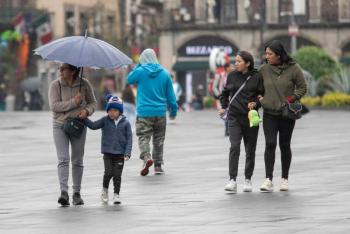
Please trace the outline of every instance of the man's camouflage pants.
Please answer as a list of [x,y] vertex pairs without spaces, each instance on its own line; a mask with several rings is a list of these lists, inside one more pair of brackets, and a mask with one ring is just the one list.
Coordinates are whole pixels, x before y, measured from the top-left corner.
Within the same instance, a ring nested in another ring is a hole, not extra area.
[[[157,166],[158,165],[163,164],[163,149],[165,137],[166,127],[166,117],[146,117],[142,118],[137,116],[136,125],[136,134],[138,138],[138,142],[140,151],[140,159],[144,160],[146,158],[152,158]],[[152,156],[151,154],[150,141],[152,137],[153,148],[152,151]]]

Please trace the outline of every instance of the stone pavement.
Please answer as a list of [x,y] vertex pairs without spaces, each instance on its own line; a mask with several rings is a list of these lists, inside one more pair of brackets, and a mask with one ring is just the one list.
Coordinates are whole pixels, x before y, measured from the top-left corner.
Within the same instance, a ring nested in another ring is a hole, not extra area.
[[[0,113],[0,233],[154,233],[323,233],[350,233],[350,153],[350,112],[314,110],[297,122],[292,143],[293,158],[290,174],[290,192],[278,192],[280,172],[279,150],[276,157],[275,174],[275,192],[270,194],[260,194],[258,189],[264,178],[264,165],[263,161],[264,141],[262,128],[260,129],[253,183],[254,189],[253,193],[242,193],[244,158],[243,150],[240,162],[238,194],[226,194],[223,189],[227,181],[229,141],[223,135],[223,125],[214,111],[180,113],[178,119],[168,124],[165,148],[165,175],[141,177],[139,173],[141,162],[138,158],[137,142],[135,137],[132,159],[125,164],[121,194],[123,204],[119,206],[101,204],[100,197],[103,169],[103,162],[100,155],[100,131],[88,131],[82,192],[86,205],[79,207],[59,208],[56,202],[59,191],[56,167],[56,156],[52,136],[50,112],[22,112]],[[91,119],[96,119],[105,113],[99,111]]]

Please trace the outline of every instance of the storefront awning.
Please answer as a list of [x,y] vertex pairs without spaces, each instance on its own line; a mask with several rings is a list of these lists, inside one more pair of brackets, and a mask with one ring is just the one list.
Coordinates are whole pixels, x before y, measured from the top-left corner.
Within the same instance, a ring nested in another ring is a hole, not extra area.
[[209,68],[209,62],[207,61],[178,61],[173,65],[172,69],[175,71],[181,71],[198,70],[208,70]]

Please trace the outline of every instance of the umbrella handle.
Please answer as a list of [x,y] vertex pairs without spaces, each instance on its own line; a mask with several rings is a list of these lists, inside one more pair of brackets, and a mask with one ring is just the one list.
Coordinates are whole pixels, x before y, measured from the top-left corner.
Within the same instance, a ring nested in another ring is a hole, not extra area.
[[81,91],[82,82],[83,70],[83,66],[81,69],[80,78],[79,91],[80,93]]

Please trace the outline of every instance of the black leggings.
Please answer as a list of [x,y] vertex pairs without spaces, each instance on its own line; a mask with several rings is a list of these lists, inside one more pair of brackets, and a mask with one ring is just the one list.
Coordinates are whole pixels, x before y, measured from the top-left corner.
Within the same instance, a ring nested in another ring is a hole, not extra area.
[[108,189],[110,180],[113,176],[114,189],[114,193],[119,194],[121,185],[121,177],[124,165],[124,156],[122,155],[116,155],[104,154],[104,166],[105,168],[103,180],[103,187]]
[[290,147],[292,135],[295,124],[295,120],[291,120],[283,118],[279,115],[272,115],[264,112],[263,119],[263,126],[265,138],[265,151],[264,155],[265,163],[266,178],[273,179],[273,173],[275,161],[275,152],[277,144],[277,135],[279,132],[279,145],[281,153],[282,174],[282,178],[288,179],[289,171],[290,166],[292,157],[291,147]]

